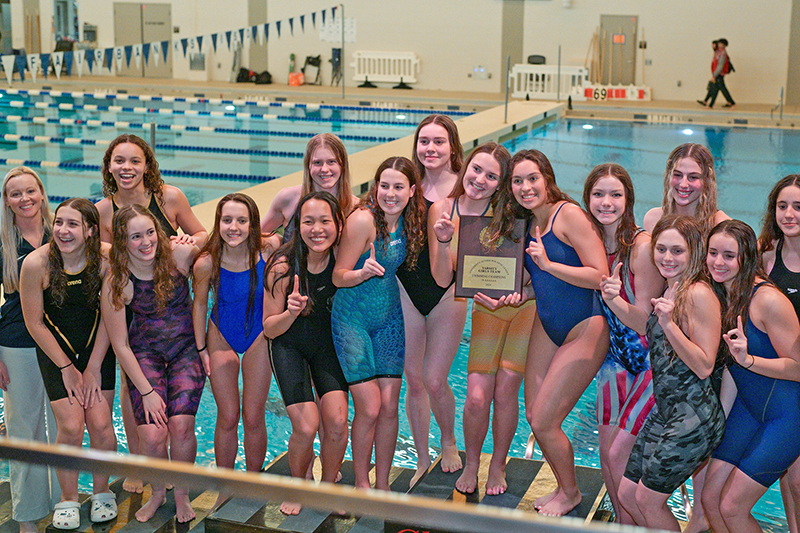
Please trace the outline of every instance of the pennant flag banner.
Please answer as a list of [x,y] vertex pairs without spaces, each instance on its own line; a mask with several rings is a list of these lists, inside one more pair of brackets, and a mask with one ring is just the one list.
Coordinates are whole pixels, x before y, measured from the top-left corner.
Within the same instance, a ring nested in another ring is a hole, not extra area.
[[278,37],[280,38],[280,35],[281,21],[276,21],[275,24]]
[[321,12],[322,18],[322,23],[324,26],[326,19],[326,10],[323,9]]
[[74,55],[75,55],[73,51],[67,51],[64,53],[63,68],[67,73],[70,77],[72,74],[72,67],[74,59]]
[[153,58],[155,67],[157,67],[159,63],[160,58],[162,55],[162,51],[161,53],[162,48],[161,43],[156,43],[150,47],[151,54]]
[[293,34],[293,25],[294,19],[292,18],[290,18],[288,19],[290,27],[290,32],[292,36]]
[[[130,67],[130,63],[133,53],[133,46],[131,45],[127,45],[123,47],[126,64],[127,69],[128,68]],[[119,69],[119,64],[118,67]]]
[[316,28],[316,12],[312,12],[311,16],[312,18],[312,25],[315,30]]
[[20,74],[21,79],[24,83],[25,77],[24,73],[27,61],[25,54],[16,56],[16,63],[17,69]]
[[305,15],[301,15],[300,18],[301,30],[304,34],[304,25]]
[[226,31],[225,34],[228,50],[230,50],[232,33],[231,31]]
[[40,54],[40,62],[43,74],[45,79],[47,79],[49,71],[50,61],[50,54]]
[[264,35],[265,41],[267,41],[268,43],[269,37],[269,23],[265,23],[267,24],[264,24]]
[[116,72],[120,72],[122,69],[122,63],[126,54],[123,46],[118,46],[113,48],[114,59],[116,66]]
[[[180,40],[180,44],[182,47],[183,52],[183,56],[185,59],[188,45],[188,38],[183,38]],[[178,50],[178,42],[175,42],[174,46],[175,48],[175,52],[179,51]]]
[[[104,65],[111,73],[114,58],[115,54],[115,48],[106,48],[105,50]],[[120,62],[122,57],[122,53],[120,53]]]
[[199,36],[196,38],[198,53],[203,53],[203,48],[204,36]]
[[19,56],[9,55],[2,55],[2,62],[3,68],[6,74],[8,84],[11,85],[15,61]]
[[213,49],[213,50],[216,54],[217,48],[217,41],[219,34],[212,34],[211,37]]
[[193,37],[188,39],[188,48],[190,55],[193,55],[199,53],[197,39]]
[[259,44],[263,44],[264,43],[262,27],[258,25],[251,26],[251,33],[253,37],[253,41]]
[[135,61],[136,68],[139,69],[141,68],[142,51],[143,45],[141,44],[135,44],[132,51]]
[[238,32],[239,38],[239,42],[240,44],[244,44],[244,29],[239,29]]
[[33,82],[36,83],[36,75],[38,71],[39,65],[39,54],[27,54],[26,58],[27,60],[27,66],[32,78]]
[[60,76],[64,62],[64,52],[53,52],[51,56],[51,60],[57,79],[60,79]]
[[84,62],[91,56],[82,50],[78,50],[74,55],[74,60],[76,65],[76,69],[78,74],[78,77],[82,77]]

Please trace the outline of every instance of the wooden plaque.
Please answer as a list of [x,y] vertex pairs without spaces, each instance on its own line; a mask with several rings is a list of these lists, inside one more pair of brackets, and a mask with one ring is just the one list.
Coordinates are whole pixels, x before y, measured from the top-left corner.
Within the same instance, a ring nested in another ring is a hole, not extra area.
[[460,220],[455,296],[471,298],[479,292],[494,299],[504,295],[522,291],[525,246],[524,223],[523,219],[517,219],[513,233],[518,242],[508,238],[500,238],[491,248],[485,233],[492,217],[461,215]]

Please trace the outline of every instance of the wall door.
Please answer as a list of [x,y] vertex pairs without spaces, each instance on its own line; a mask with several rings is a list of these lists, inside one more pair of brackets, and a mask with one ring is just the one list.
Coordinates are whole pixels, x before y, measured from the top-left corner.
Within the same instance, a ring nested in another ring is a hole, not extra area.
[[602,84],[610,85],[617,84],[625,85],[634,84],[636,79],[635,64],[638,16],[612,15],[601,15],[600,32],[599,39],[601,44],[600,79]]
[[[115,46],[123,46],[148,43],[160,46],[161,41],[169,41],[171,37],[171,7],[167,4],[143,4],[114,2],[114,24]],[[159,48],[159,63],[157,67],[151,53],[149,64],[145,64],[144,57],[137,68],[135,59],[131,58],[130,64],[126,65],[124,58],[121,66],[117,71],[118,76],[160,78],[172,78],[172,48],[170,43],[167,60],[165,62]]]

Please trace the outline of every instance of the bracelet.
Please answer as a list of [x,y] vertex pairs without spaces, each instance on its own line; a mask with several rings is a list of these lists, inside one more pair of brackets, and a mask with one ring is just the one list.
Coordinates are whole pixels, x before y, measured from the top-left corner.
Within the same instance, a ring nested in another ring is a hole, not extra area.
[[452,237],[446,240],[441,240],[437,235],[437,241],[442,244],[449,243],[452,241]]
[[154,388],[151,387],[151,391],[149,391],[149,392],[145,394],[141,394],[141,396],[142,398],[148,395],[153,393],[154,392]]
[[198,353],[203,351],[207,349],[207,345],[206,343],[203,347],[198,349]]
[[63,366],[57,367],[59,370],[63,370],[74,364],[71,360],[68,364]]
[[752,361],[750,365],[746,367],[744,367],[742,368],[748,369],[752,367],[754,365],[755,361],[755,357],[752,355],[751,354]]

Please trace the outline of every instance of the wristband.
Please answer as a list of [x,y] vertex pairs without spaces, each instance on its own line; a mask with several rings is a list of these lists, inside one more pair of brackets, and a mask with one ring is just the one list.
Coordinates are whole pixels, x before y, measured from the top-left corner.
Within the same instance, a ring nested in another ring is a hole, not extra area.
[[145,394],[141,394],[141,396],[142,398],[153,393],[154,392],[154,388],[151,388],[151,392],[150,390],[149,392]]
[[437,241],[442,244],[449,243],[452,241],[452,237],[446,240],[441,240],[437,235]]
[[68,364],[63,366],[57,367],[59,370],[63,370],[74,364],[71,360]]
[[752,361],[750,365],[746,367],[743,368],[747,369],[751,368],[754,365],[755,361],[755,357],[752,355],[751,354]]
[[203,351],[207,349],[207,344],[205,345],[201,348],[197,349],[198,353]]

